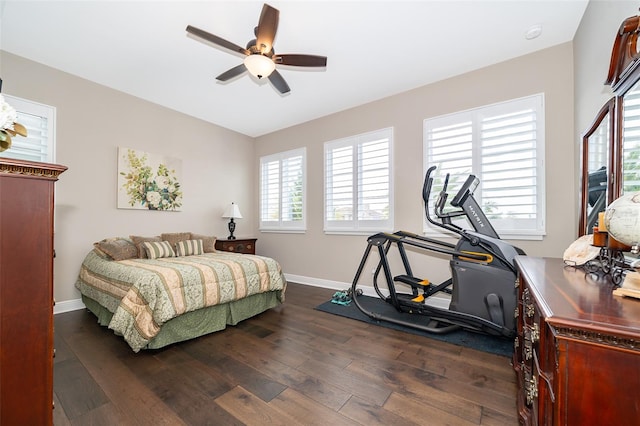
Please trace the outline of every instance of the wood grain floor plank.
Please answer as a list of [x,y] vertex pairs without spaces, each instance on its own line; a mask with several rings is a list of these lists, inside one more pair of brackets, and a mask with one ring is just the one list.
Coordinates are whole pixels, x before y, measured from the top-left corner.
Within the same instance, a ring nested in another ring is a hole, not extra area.
[[299,367],[309,374],[316,377],[322,377],[324,381],[344,390],[353,395],[379,406],[383,405],[391,393],[389,389],[381,383],[376,383],[366,379],[367,377],[345,369],[341,369],[313,360],[309,360]]
[[298,422],[289,414],[269,405],[262,400],[241,387],[238,386],[217,398],[216,402],[228,412],[232,414],[238,420],[249,426],[254,425],[259,426],[268,425],[279,426],[277,425],[288,426],[299,424],[305,424]]
[[65,411],[64,406],[59,399],[56,392],[54,390],[53,399],[54,406],[53,413],[53,422],[55,426],[70,426],[71,424]]
[[[235,357],[241,362],[255,366],[261,373],[311,398],[326,406],[338,410],[351,395],[351,394],[340,387],[331,384],[331,378],[327,375],[315,375],[309,374],[303,369],[293,368],[273,358],[266,356],[259,351],[245,350],[242,344],[233,348],[226,348],[230,357]],[[339,374],[337,370],[333,370],[334,374]]]
[[[67,344],[72,348],[78,359],[101,388],[112,404],[119,412],[123,420],[120,424],[142,425],[149,424],[152,418],[154,425],[181,425],[186,424],[156,396],[153,391],[146,387],[127,366],[127,362],[138,356],[130,351],[122,352],[122,344],[116,335],[99,332],[98,340],[89,338],[85,333],[73,334],[66,337]],[[55,364],[54,369],[63,374]],[[62,402],[61,390],[58,394]],[[151,357],[151,354],[144,354],[145,357]],[[69,411],[66,404],[65,411]],[[54,380],[54,390],[56,385]]]
[[344,426],[356,426],[361,424],[355,422],[335,411],[302,394],[291,388],[289,388],[272,400],[269,405],[277,408],[281,411],[287,413],[298,422],[307,426],[325,426],[329,425]]
[[[469,363],[469,359],[473,359],[474,354],[465,351],[465,356],[444,357],[436,358],[427,358],[423,356],[424,351],[417,354],[403,352],[397,359],[401,361],[417,368],[434,370],[434,366],[442,367],[444,371],[443,376],[478,387],[480,391],[484,388],[506,395],[512,395],[516,390],[513,377],[515,374],[499,375],[495,370],[502,371],[508,370],[510,366],[510,362],[508,358],[497,356],[490,359],[494,362],[488,364],[495,368],[488,368],[486,364]],[[496,364],[499,368],[495,369]]]
[[383,408],[403,418],[419,424],[455,425],[460,426],[479,425],[481,418],[481,413],[479,409],[477,418],[472,421],[464,419],[456,414],[441,408],[436,405],[423,402],[429,399],[429,396],[425,396],[424,400],[420,400],[400,395],[394,391]]
[[371,426],[376,425],[385,426],[389,425],[400,426],[407,426],[424,425],[424,422],[417,423],[411,420],[391,412],[381,407],[369,403],[356,397],[352,397],[339,412],[357,422],[363,425]]
[[70,358],[56,364],[56,373],[54,376],[54,390],[65,409],[65,413],[68,418],[72,420],[80,416],[85,413],[110,402],[109,398],[105,394],[99,384],[96,383],[89,373],[77,359]]
[[[83,413],[71,421],[71,426],[82,426],[86,425],[97,426],[110,426],[115,425],[130,426],[137,425],[130,420],[116,407],[110,402],[94,409]],[[148,420],[145,422],[139,424],[142,426],[150,426],[153,424]],[[54,426],[58,426],[58,424],[54,422]]]
[[430,405],[466,420],[479,424],[483,407],[472,400],[460,397],[454,393],[442,391],[429,385],[427,381],[439,375],[427,371],[406,366],[386,365],[382,363],[375,365],[368,360],[368,362],[358,361],[351,364],[348,369],[360,372],[360,374],[367,375],[371,381],[383,379],[388,388],[398,395],[420,401],[426,405]]
[[[314,307],[332,297],[332,290],[289,283],[285,304],[222,331],[160,349],[133,353],[123,339],[97,324],[94,316],[84,310],[55,315],[55,344],[58,349],[54,363],[55,412],[56,426],[97,424],[138,425],[261,425],[265,424],[310,425],[375,425],[452,424],[517,425],[515,374],[507,359],[429,338],[317,311]],[[72,387],[75,382],[90,390],[85,395]]]

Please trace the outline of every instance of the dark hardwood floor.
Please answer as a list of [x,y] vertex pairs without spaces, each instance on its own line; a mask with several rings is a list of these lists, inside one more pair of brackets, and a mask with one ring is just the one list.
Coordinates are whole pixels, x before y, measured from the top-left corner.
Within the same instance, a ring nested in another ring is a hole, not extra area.
[[517,425],[515,377],[509,359],[317,311],[312,308],[331,298],[334,291],[290,283],[287,290],[285,304],[223,331],[158,350],[133,353],[123,339],[97,324],[95,316],[84,310],[55,315],[54,425],[430,425]]

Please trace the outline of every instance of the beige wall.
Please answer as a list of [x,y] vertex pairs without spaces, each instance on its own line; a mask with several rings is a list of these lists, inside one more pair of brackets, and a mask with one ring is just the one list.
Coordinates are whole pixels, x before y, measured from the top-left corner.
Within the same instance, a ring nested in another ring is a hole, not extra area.
[[[57,162],[70,167],[57,184],[56,229],[55,297],[60,302],[79,298],[73,286],[82,259],[94,241],[107,237],[189,230],[226,236],[226,222],[219,217],[226,203],[234,201],[241,205],[244,218],[238,225],[238,236],[256,236],[258,253],[277,258],[290,278],[309,283],[342,288],[351,282],[366,245],[366,236],[325,235],[322,230],[323,190],[323,142],[389,126],[394,128],[396,228],[420,233],[422,226],[422,123],[425,118],[541,92],[545,93],[546,127],[547,236],[541,241],[514,241],[532,256],[561,256],[565,248],[576,238],[579,135],[610,94],[603,85],[614,35],[623,19],[637,13],[637,2],[591,2],[573,43],[567,43],[258,138],[253,139],[7,53],[0,51],[0,70],[3,92],[57,107]],[[260,156],[303,146],[307,146],[308,196],[308,231],[304,234],[259,233],[257,229],[258,191],[258,166]],[[116,150],[119,145],[182,158],[185,205],[181,213],[151,212],[116,209]],[[417,274],[438,282],[449,275],[446,259],[412,255]],[[368,266],[363,280],[371,276]]]
[[[574,38],[575,96],[576,136],[576,151],[580,152],[581,135],[590,127],[595,116],[606,102],[613,96],[610,86],[604,84],[608,73],[610,58],[617,30],[626,18],[637,15],[639,3],[635,1],[591,1],[586,10],[578,30]],[[579,157],[577,154],[575,163],[576,171],[576,186],[580,181],[580,174]]]
[[[246,219],[239,224],[237,235],[252,235],[257,194],[253,190],[255,175],[251,160],[255,157],[253,139],[88,81],[5,52],[0,52],[3,93],[54,106],[57,110],[57,163],[69,166],[56,185],[55,247],[57,255],[55,262],[55,297],[58,302],[78,299],[79,295],[74,286],[81,262],[95,241],[111,236],[154,235],[164,232],[188,231],[223,236],[227,236],[226,221],[220,217],[227,204],[233,201],[239,204]],[[154,212],[116,208],[117,170],[117,146],[182,158],[184,204],[182,212]]]
[[[307,147],[307,170],[308,174],[307,201],[308,231],[302,235],[260,233],[258,245],[262,250],[280,260],[285,270],[300,280],[312,283],[318,280],[326,280],[338,287],[351,283],[366,245],[366,236],[347,236],[327,235],[323,234],[323,142],[390,126],[394,127],[395,228],[419,233],[422,229],[423,211],[421,193],[423,178],[422,149],[422,133],[423,119],[538,93],[545,93],[546,134],[547,234],[542,241],[514,241],[529,254],[536,256],[562,256],[564,250],[575,238],[576,221],[573,159],[575,155],[573,104],[573,67],[572,44],[567,43],[555,47],[420,88],[356,108],[260,137],[256,140],[256,167],[261,156],[303,146]],[[424,269],[425,278],[438,282],[448,276],[448,266],[444,260],[426,256],[414,256],[416,268]],[[362,279],[371,277],[371,267]]]

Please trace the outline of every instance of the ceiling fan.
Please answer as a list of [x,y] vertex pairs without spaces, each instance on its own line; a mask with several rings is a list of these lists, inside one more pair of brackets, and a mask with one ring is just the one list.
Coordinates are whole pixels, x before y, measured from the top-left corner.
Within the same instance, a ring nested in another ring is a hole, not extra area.
[[273,48],[273,43],[277,30],[280,11],[264,3],[258,25],[254,29],[255,39],[249,41],[246,48],[242,47],[203,30],[190,25],[185,28],[187,32],[202,39],[229,50],[246,55],[243,63],[224,72],[215,78],[220,81],[227,81],[247,71],[259,79],[266,77],[281,94],[289,93],[290,88],[279,72],[275,69],[276,65],[281,65],[305,67],[326,67],[327,58],[323,56],[300,54],[276,54]]

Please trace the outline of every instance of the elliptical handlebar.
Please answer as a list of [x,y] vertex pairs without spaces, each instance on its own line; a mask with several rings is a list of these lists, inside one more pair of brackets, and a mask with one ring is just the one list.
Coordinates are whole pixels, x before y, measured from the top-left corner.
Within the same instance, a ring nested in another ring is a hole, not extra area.
[[428,222],[436,226],[443,228],[461,235],[463,234],[462,228],[452,223],[451,222],[451,218],[466,214],[462,210],[445,213],[443,212],[448,196],[447,189],[450,175],[447,172],[442,189],[435,204],[434,211],[437,217],[442,220],[442,223],[436,222],[431,216],[429,210],[429,201],[434,179],[430,176],[437,167],[432,165],[427,171],[423,187],[423,198],[425,206],[425,212]]
[[430,176],[437,167],[432,165],[427,171],[424,182],[423,187],[423,199],[425,207],[425,212],[427,220],[432,224],[438,226],[442,226],[441,224],[433,220],[429,212],[429,200],[432,187],[433,183],[433,178]]

